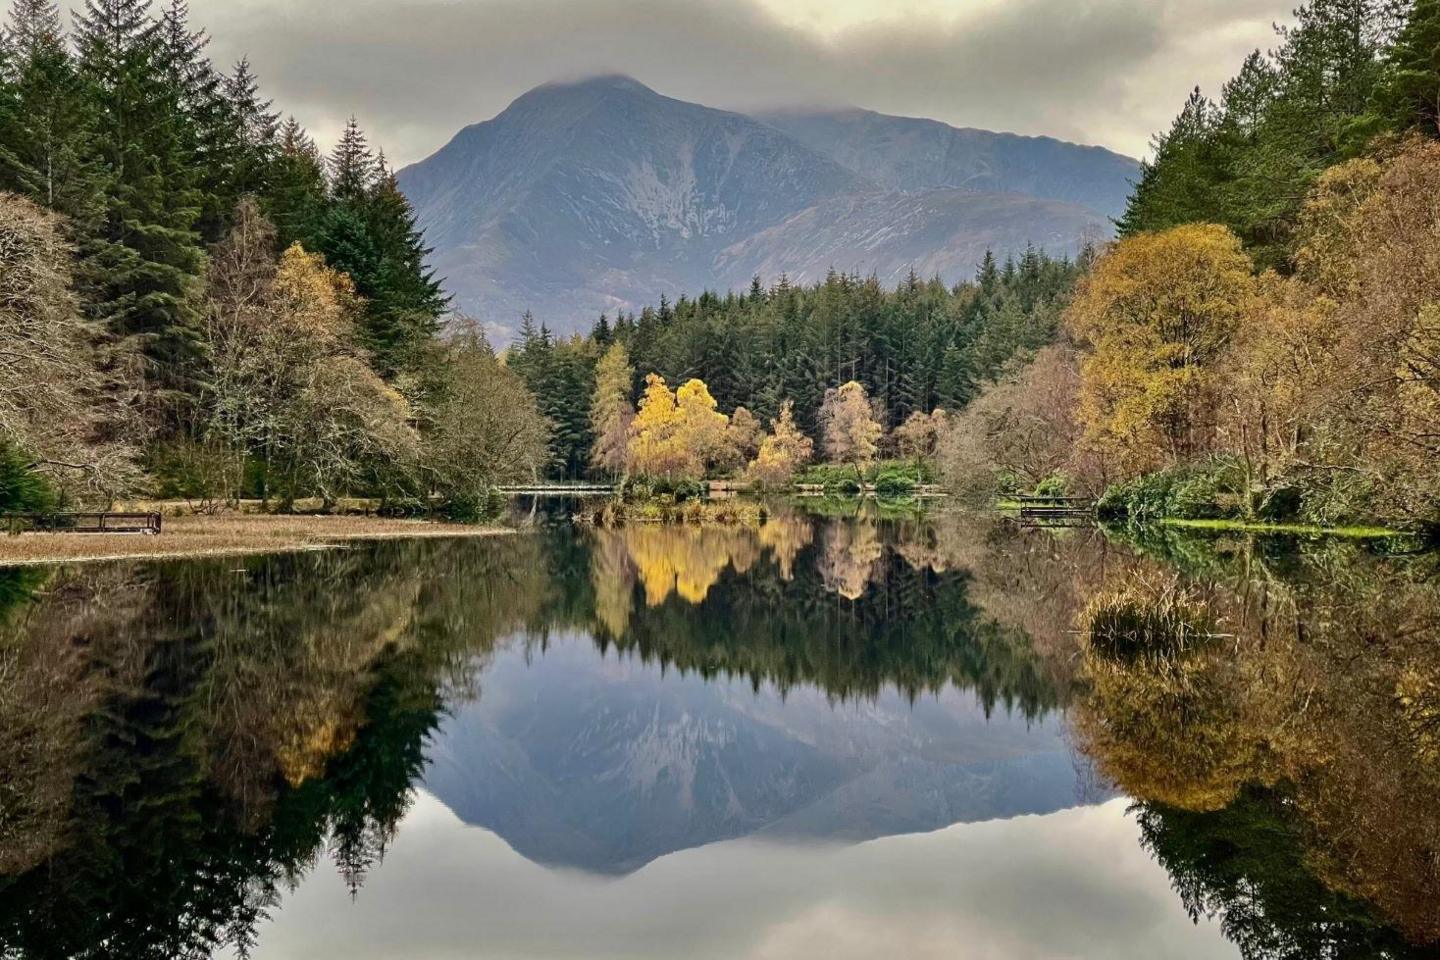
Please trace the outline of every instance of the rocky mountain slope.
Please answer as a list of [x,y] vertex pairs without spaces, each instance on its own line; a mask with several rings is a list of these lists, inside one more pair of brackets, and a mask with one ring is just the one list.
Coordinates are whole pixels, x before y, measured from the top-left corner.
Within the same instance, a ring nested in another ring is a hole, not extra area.
[[613,76],[540,87],[522,96],[496,118],[464,129],[435,155],[399,173],[433,250],[432,260],[460,309],[488,323],[503,338],[526,309],[559,332],[587,329],[601,311],[634,310],[659,298],[748,285],[754,274],[772,282],[782,272],[798,283],[820,278],[831,268],[893,278],[910,270],[960,280],[988,246],[1003,254],[1033,243],[1059,254],[1109,230],[1108,218],[1123,204],[1133,163],[1108,152],[1041,139],[1009,137],[854,111],[749,117],[665,97],[630,78]]
[[1120,217],[1140,167],[1137,162],[1099,147],[1081,146],[1046,137],[1029,137],[954,127],[932,120],[890,116],[853,108],[833,111],[788,111],[761,115],[764,121],[886,190],[911,193],[944,188],[980,193],[1016,194],[1080,205],[1110,217]]

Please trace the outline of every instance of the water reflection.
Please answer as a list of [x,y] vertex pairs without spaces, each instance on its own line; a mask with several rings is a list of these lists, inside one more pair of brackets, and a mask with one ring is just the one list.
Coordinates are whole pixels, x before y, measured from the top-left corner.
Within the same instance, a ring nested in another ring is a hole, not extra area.
[[[1155,850],[1177,866],[1178,885],[1194,911],[1225,912],[1248,956],[1387,955],[1401,942],[1432,943],[1440,938],[1440,811],[1434,718],[1440,715],[1440,589],[1435,556],[1374,557],[1358,546],[1332,543],[1297,553],[1276,553],[1274,543],[1190,543],[1181,566],[1192,574],[1171,585],[1159,570],[1135,577],[1123,588],[1168,610],[1180,603],[1203,615],[1211,626],[1199,640],[1173,646],[1154,644],[1141,656],[1121,656],[1093,639],[1086,645],[1083,673],[1092,688],[1075,717],[1081,743],[1107,776],[1148,804],[1146,818]],[[1227,864],[1196,853],[1205,831],[1247,836],[1222,845],[1231,850],[1267,837],[1273,854]],[[1325,891],[1299,911],[1273,875],[1278,863],[1304,866],[1301,880]],[[1281,909],[1254,910],[1270,901]]]
[[[940,869],[933,852],[1008,817],[1003,833],[1015,865],[1002,874],[1017,896],[1043,890],[1051,914],[1103,893],[1108,904],[1074,925],[1078,956],[1180,955],[1274,957],[1427,956],[1440,931],[1440,585],[1434,557],[1380,554],[1355,545],[1174,538],[1128,544],[1091,530],[1041,534],[969,519],[822,518],[778,511],[759,530],[648,526],[580,531],[552,526],[507,539],[375,544],[344,551],[237,560],[0,572],[0,956],[206,956],[219,949],[268,955],[326,955],[302,933],[362,895],[366,920],[389,918],[392,954],[434,951],[477,921],[466,914],[419,929],[401,905],[434,898],[421,860],[392,874],[386,862],[415,824],[444,824],[448,843],[504,842],[465,877],[472,885],[521,856],[532,897],[601,896],[572,873],[625,878],[626,899],[664,878],[776,873],[771,894],[795,914],[737,912],[731,940],[709,940],[705,920],[689,916],[650,954],[805,955],[795,944],[825,928],[881,937],[906,911],[866,883],[866,869],[897,883]],[[957,884],[947,905],[915,886],[916,956],[959,941],[990,944],[998,956],[1058,953],[1047,923],[1013,905],[984,912],[985,885]],[[1041,856],[1046,844],[1080,845],[1048,830],[1078,804],[1103,811],[1153,876],[1094,851],[1064,869]],[[638,914],[598,924],[615,955],[644,955]],[[890,856],[844,854],[855,842],[937,829]],[[599,952],[538,939],[515,955]],[[1127,898],[1170,905],[1147,920],[1116,906]],[[511,938],[523,935],[500,911],[480,912]],[[1191,932],[1185,915],[1220,922]],[[566,867],[563,883],[534,864]]]

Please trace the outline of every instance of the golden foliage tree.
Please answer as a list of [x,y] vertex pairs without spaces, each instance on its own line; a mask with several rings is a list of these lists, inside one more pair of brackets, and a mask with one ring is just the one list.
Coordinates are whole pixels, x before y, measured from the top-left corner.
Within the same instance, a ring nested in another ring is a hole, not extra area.
[[717,404],[703,380],[690,379],[676,391],[676,409],[679,419],[678,438],[698,464],[699,473],[703,476],[706,468],[723,456],[726,448],[729,417],[717,411]]
[[636,415],[631,399],[631,393],[634,371],[630,364],[627,350],[622,342],[613,343],[597,364],[590,416],[592,432],[595,438],[591,453],[591,465],[597,470],[613,476],[624,473],[627,463],[627,450],[631,427]]
[[795,422],[792,403],[786,400],[782,404],[779,417],[772,421],[772,430],[761,442],[756,456],[747,467],[746,475],[750,482],[763,488],[778,489],[789,485],[798,469],[810,461],[814,446],[813,441],[800,430]]
[[208,295],[206,337],[211,373],[209,429],[219,441],[259,457],[265,468],[265,493],[279,492],[288,503],[299,496],[318,495],[329,503],[370,473],[405,469],[418,462],[419,444],[409,402],[374,372],[357,345],[356,320],[360,304],[349,276],[329,268],[322,257],[294,244],[283,253],[278,264],[269,264],[268,243],[274,232],[254,208],[242,208],[230,237],[218,249]]
[[854,466],[858,473],[875,459],[884,432],[865,387],[855,380],[827,391],[819,414],[826,456],[835,462]]
[[647,376],[636,416],[631,424],[627,452],[627,469],[639,475],[671,478],[686,476],[692,469],[692,460],[680,441],[680,419],[675,396],[661,376],[653,373]]
[[631,425],[627,454],[628,469],[635,474],[672,480],[697,480],[703,478],[709,465],[723,455],[729,418],[717,411],[715,401],[704,382],[696,379],[689,380],[674,393],[670,390],[663,377],[653,373],[648,376],[637,414]]
[[1435,496],[1440,493],[1440,472],[1433,467],[1440,455],[1440,320],[1440,216],[1434,197],[1440,194],[1440,144],[1419,140],[1405,143],[1389,158],[1355,160],[1326,172],[1305,210],[1297,263],[1302,278],[1312,285],[1317,295],[1335,301],[1334,315],[1345,322],[1320,328],[1332,341],[1318,340],[1312,349],[1330,353],[1334,428],[1348,435],[1348,442],[1336,445],[1351,463],[1388,480],[1385,509],[1396,514],[1433,517]]
[[1189,225],[1158,233],[1136,235],[1114,246],[1082,283],[1064,318],[1068,332],[1090,350],[1083,365],[1079,413],[1087,441],[1110,455],[1127,471],[1151,469],[1208,451],[1214,444],[1213,389],[1217,363],[1254,303],[1255,285],[1250,261],[1229,229],[1213,225]]

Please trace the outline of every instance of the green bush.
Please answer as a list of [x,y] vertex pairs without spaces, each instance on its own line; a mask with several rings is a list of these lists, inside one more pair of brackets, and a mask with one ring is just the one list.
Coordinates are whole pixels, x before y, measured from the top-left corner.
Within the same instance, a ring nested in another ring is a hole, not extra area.
[[46,478],[31,468],[31,459],[12,443],[0,439],[0,512],[11,513],[44,513],[58,509],[61,497]]
[[[918,486],[935,482],[934,469],[928,464],[911,460],[886,460],[874,463],[858,474],[854,465],[836,464],[814,464],[796,474],[795,483],[802,486],[820,486],[827,492],[853,496],[860,491],[860,480],[876,488],[877,495],[908,495]],[[882,486],[892,492],[886,493]]]
[[879,473],[873,482],[876,494],[881,497],[900,497],[913,495],[918,483],[913,475],[899,470],[886,470]]
[[1062,473],[1056,473],[1039,482],[1033,490],[1033,495],[1039,497],[1063,497],[1068,495],[1070,480],[1068,476]]
[[1183,519],[1216,519],[1242,517],[1247,513],[1247,492],[1243,465],[1231,458],[1217,458],[1198,464],[1180,466],[1142,476],[1110,487],[1097,503],[1097,513],[1103,519],[1126,519],[1139,522],[1168,518]]
[[820,486],[828,490],[839,490],[844,483],[855,485],[858,490],[857,475],[854,467],[834,464],[816,464],[805,468],[796,477],[795,481],[797,485]]
[[1293,522],[1301,519],[1305,504],[1305,497],[1303,489],[1299,485],[1283,483],[1272,488],[1265,493],[1258,509],[1258,518],[1270,522]]
[[452,496],[445,501],[440,510],[441,515],[447,520],[455,523],[478,524],[494,522],[504,515],[508,505],[508,498],[496,488],[490,487],[482,493],[471,492]]

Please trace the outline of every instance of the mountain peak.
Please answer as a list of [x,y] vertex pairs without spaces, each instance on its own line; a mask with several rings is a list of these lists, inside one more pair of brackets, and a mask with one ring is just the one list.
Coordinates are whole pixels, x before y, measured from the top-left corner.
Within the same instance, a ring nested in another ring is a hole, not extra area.
[[1081,235],[1105,232],[1105,216],[1122,203],[1134,165],[1052,141],[1025,141],[848,109],[822,114],[758,118],[665,96],[625,74],[607,73],[552,82],[527,92],[495,118],[468,127],[432,157],[401,172],[400,181],[435,252],[430,260],[460,307],[500,329],[529,309],[559,331],[583,330],[602,312],[633,311],[660,298],[749,285],[756,273],[802,279],[823,277],[829,267],[888,277],[919,267],[925,275],[968,276],[987,246],[1002,254],[1036,243],[1057,254],[1078,250]]
[[613,90],[643,94],[656,95],[655,91],[629,75],[618,73],[604,73],[548,82],[537,87],[530,92],[547,91]]

